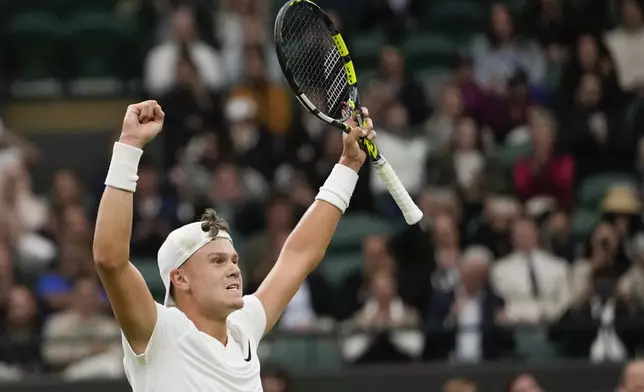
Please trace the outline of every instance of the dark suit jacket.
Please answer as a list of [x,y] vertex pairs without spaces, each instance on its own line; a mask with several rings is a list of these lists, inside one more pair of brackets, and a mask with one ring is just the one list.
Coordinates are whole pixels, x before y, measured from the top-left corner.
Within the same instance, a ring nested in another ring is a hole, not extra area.
[[[430,360],[442,360],[447,359],[456,346],[456,325],[452,328],[446,324],[456,297],[454,291],[449,292],[435,292],[429,304],[426,321],[426,331],[427,335],[425,351],[423,357]],[[514,341],[511,332],[495,325],[495,316],[498,311],[504,309],[505,301],[488,289],[483,292],[481,301],[482,311],[481,323],[479,327],[482,334],[482,343],[483,359],[488,360],[500,359],[511,355],[514,349]]]

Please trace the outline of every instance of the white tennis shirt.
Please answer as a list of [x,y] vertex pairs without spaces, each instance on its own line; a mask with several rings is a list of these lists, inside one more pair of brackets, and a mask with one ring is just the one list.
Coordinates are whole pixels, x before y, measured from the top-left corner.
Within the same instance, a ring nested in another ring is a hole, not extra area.
[[126,376],[134,392],[262,392],[259,360],[257,356],[257,348],[265,330],[266,322],[265,310],[258,298],[248,294],[244,299],[244,307],[232,313],[227,320],[228,341],[226,347],[216,339],[198,330],[192,322],[178,309],[165,307],[157,303],[157,322],[145,352],[139,355],[135,354],[124,337],[122,338],[125,355],[124,362]]

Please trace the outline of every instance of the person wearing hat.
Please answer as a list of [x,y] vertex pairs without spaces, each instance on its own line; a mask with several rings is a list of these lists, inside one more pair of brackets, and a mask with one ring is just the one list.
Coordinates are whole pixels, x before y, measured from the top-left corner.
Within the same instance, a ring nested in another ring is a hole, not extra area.
[[616,228],[621,238],[623,250],[629,257],[632,256],[632,248],[630,239],[639,227],[640,216],[642,208],[642,204],[634,188],[626,185],[615,185],[609,188],[602,202],[601,209],[605,219],[612,223]]
[[134,392],[216,391],[237,392],[261,391],[262,385],[257,348],[260,340],[276,323],[286,307],[307,277],[321,261],[341,216],[348,206],[358,178],[358,172],[367,157],[358,144],[358,137],[376,138],[367,110],[363,109],[368,132],[356,126],[355,119],[349,120],[353,130],[345,136],[342,156],[317,195],[316,199],[287,239],[275,265],[253,295],[243,295],[239,260],[227,224],[211,209],[206,211],[201,220],[181,227],[170,233],[158,252],[159,271],[166,290],[163,305],[155,302],[141,274],[129,261],[133,198],[138,177],[137,170],[143,147],[161,131],[165,114],[155,100],[128,106],[119,142],[115,143],[97,218],[93,249],[96,267],[122,332],[125,372]]

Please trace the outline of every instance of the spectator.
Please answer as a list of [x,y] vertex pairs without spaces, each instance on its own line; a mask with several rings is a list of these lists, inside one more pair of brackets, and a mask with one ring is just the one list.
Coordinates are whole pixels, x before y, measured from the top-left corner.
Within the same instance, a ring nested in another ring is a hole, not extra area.
[[506,81],[519,69],[524,69],[528,76],[529,85],[538,86],[544,81],[546,69],[545,60],[538,45],[534,42],[521,37],[510,10],[507,5],[500,3],[493,3],[490,9],[490,25],[487,34],[477,36],[473,41],[472,52],[476,80],[485,88],[503,94],[506,89]]
[[530,90],[526,73],[519,68],[507,81],[507,91],[505,95],[501,97],[497,96],[491,98],[490,106],[486,112],[484,118],[484,122],[494,131],[494,137],[497,142],[513,143],[518,143],[526,138],[527,131],[525,129],[529,121],[530,117],[538,108],[536,100]]
[[440,103],[436,111],[427,123],[425,130],[429,141],[429,146],[431,153],[439,155],[448,151],[450,143],[453,140],[457,121],[464,115],[464,110],[463,95],[456,86],[448,84],[442,88]]
[[206,132],[192,137],[184,149],[179,151],[177,164],[170,171],[168,178],[169,182],[176,191],[180,201],[179,212],[180,220],[192,222],[193,218],[197,215],[195,211],[195,203],[207,196],[212,180],[212,174],[219,164],[227,159],[221,138],[214,133]]
[[563,115],[567,115],[567,109],[575,105],[576,98],[576,92],[580,85],[583,76],[587,74],[592,74],[599,78],[603,94],[601,103],[604,107],[608,105],[614,105],[619,102],[621,92],[618,83],[613,63],[607,50],[597,38],[589,34],[584,34],[577,39],[576,46],[576,50],[572,58],[567,64],[563,71],[558,94],[561,100],[562,110]]
[[544,323],[548,324],[558,321],[570,304],[570,294],[568,284],[569,273],[567,263],[538,247],[538,230],[534,221],[529,218],[522,217],[516,220],[513,225],[512,232],[513,252],[508,256],[497,261],[492,270],[491,282],[496,291],[506,302],[505,312],[510,322],[522,324],[537,324]]
[[577,251],[577,245],[571,233],[571,218],[568,213],[562,210],[555,210],[547,216],[544,237],[545,248],[550,252],[556,256],[571,263],[574,261]]
[[559,0],[535,0],[525,16],[525,21],[529,28],[531,35],[534,36],[545,50],[548,60],[555,61],[561,61],[565,59],[574,39],[576,33],[570,7],[565,1]]
[[508,355],[512,349],[512,336],[497,324],[505,322],[504,307],[504,300],[492,291],[488,283],[488,265],[492,260],[491,254],[484,250],[474,248],[464,255],[459,266],[460,274],[459,282],[453,290],[435,293],[430,301],[426,326],[428,333],[424,357],[430,359],[448,359],[455,362],[475,362],[498,359]]
[[346,277],[341,285],[342,293],[342,299],[339,311],[339,318],[344,319],[352,315],[360,309],[364,305],[369,293],[368,288],[368,284],[375,273],[381,270],[386,270],[392,272],[396,270],[396,266],[389,250],[389,246],[387,237],[380,235],[372,235],[363,239],[362,244],[362,257],[363,265],[361,269],[357,269]]
[[376,0],[369,3],[364,11],[365,15],[363,19],[367,26],[372,28],[376,26],[383,27],[391,39],[395,40],[404,35],[406,31],[414,25],[413,20],[417,23],[423,23],[419,19],[425,11],[426,3],[421,0]]
[[279,137],[270,132],[261,124],[256,121],[258,111],[257,102],[250,97],[240,97],[231,98],[226,105],[226,116],[230,129],[230,137],[235,157],[259,173],[268,181],[272,181],[276,170],[281,160],[285,159],[285,152]]
[[617,392],[637,392],[641,391],[644,386],[644,361],[640,360],[633,360],[625,365]]
[[261,50],[267,61],[267,79],[274,83],[281,83],[283,78],[272,42],[267,36],[267,29],[261,16],[255,1],[243,1],[228,1],[227,8],[221,9],[217,16],[217,23],[219,40],[222,44],[222,51],[229,82],[234,85],[243,81],[243,71],[245,67],[244,50],[249,47],[256,47]]
[[624,0],[620,2],[621,20],[621,25],[617,28],[607,33],[604,37],[607,46],[615,62],[619,83],[622,89],[628,92],[641,91],[644,86],[644,5],[638,0]]
[[483,222],[476,230],[474,237],[474,243],[480,244],[491,250],[496,259],[509,255],[512,249],[510,230],[511,224],[514,219],[518,217],[521,212],[520,204],[514,198],[506,197],[490,196],[484,201],[483,218]]
[[[383,125],[384,129],[379,130],[379,146],[383,151],[387,151],[387,159],[396,170],[401,182],[411,195],[416,195],[421,191],[423,183],[423,165],[428,149],[427,143],[421,137],[417,137],[411,132],[409,114],[406,108],[400,103],[396,103],[388,109],[386,121]],[[399,220],[403,217],[386,188],[384,182],[380,180],[376,171],[371,171],[371,185],[376,201],[377,208],[387,217],[393,220]]]
[[262,365],[260,377],[262,381],[262,390],[265,392],[292,392],[293,388],[293,381],[291,376],[287,370],[279,365],[271,364]]
[[531,120],[530,129],[532,152],[530,156],[521,159],[515,164],[513,172],[514,185],[518,195],[523,201],[536,197],[545,197],[554,199],[561,208],[568,208],[572,207],[574,171],[574,163],[571,157],[567,155],[559,155],[555,150],[555,132],[553,119],[544,114],[535,114]]
[[[330,318],[333,314],[333,308],[334,302],[331,289],[321,273],[317,271],[308,276],[306,280],[289,303],[280,319],[279,328],[285,330],[307,331],[314,330],[328,330],[332,325]],[[280,251],[290,232],[290,228],[281,230],[272,236],[270,247],[263,255],[261,259],[250,272],[251,277],[246,286],[246,292],[254,293],[278,260]]]
[[93,272],[93,260],[90,244],[82,241],[70,241],[61,243],[59,251],[59,256],[54,269],[47,273],[42,274],[37,280],[35,290],[39,301],[43,303],[45,312],[47,313],[63,310],[69,306],[73,298],[73,286],[76,278],[87,273]]
[[139,167],[138,173],[139,179],[137,185],[137,191],[134,196],[134,205],[131,248],[130,253],[134,257],[154,258],[166,237],[177,224],[177,205],[175,200],[161,190],[158,172],[153,165],[143,162]]
[[432,276],[431,280],[433,288],[439,291],[449,291],[454,288],[458,280],[458,262],[461,256],[460,241],[460,233],[456,221],[452,215],[444,213],[436,216],[433,222],[432,236],[435,249],[434,256],[436,263],[436,270],[432,272]]
[[477,392],[476,384],[472,381],[465,379],[455,378],[457,379],[451,379],[447,381],[443,384],[442,392]]
[[4,318],[6,314],[8,303],[9,294],[11,290],[16,282],[15,272],[15,268],[9,244],[1,240],[0,241],[0,319]]
[[206,198],[197,201],[195,211],[203,211],[214,206],[228,222],[233,222],[236,231],[242,233],[249,233],[257,230],[257,206],[265,197],[268,191],[265,181],[254,171],[241,167],[229,162],[218,164],[213,173]]
[[225,70],[219,54],[211,46],[200,40],[195,24],[194,17],[189,9],[185,7],[179,7],[173,11],[171,23],[172,37],[168,40],[156,46],[149,52],[145,61],[144,77],[145,81],[145,88],[154,96],[160,96],[168,91],[176,84],[177,68],[180,64],[181,46],[186,45],[198,71],[200,78],[210,91],[216,91],[224,87],[226,80]]
[[516,377],[509,382],[507,390],[509,392],[544,392],[542,388],[539,385],[534,377],[528,373],[524,373]]
[[580,305],[585,304],[592,293],[593,280],[592,277],[596,272],[605,270],[610,271],[611,275],[616,279],[622,276],[630,266],[630,262],[621,251],[620,246],[620,239],[618,234],[614,227],[607,222],[602,222],[592,231],[586,243],[583,259],[576,260],[572,267],[572,276],[571,287],[574,303]]
[[[390,271],[380,270],[374,275],[369,283],[369,297],[364,307],[345,323],[345,328],[350,331],[357,331],[344,340],[342,351],[346,359],[358,363],[387,362],[407,361],[420,355],[422,350],[423,338],[421,332],[414,329],[420,326],[420,319],[415,311],[407,307],[397,295],[397,289],[394,276]],[[393,331],[397,328],[404,328],[404,330]]]
[[220,94],[210,89],[200,75],[197,65],[193,59],[187,44],[182,44],[179,48],[176,70],[176,83],[159,99],[166,114],[163,136],[165,167],[170,169],[177,161],[178,155],[193,136],[206,132],[217,133],[221,138],[225,133],[223,122],[222,101]]
[[98,288],[94,278],[88,277],[80,277],[74,284],[73,298],[68,309],[53,315],[46,322],[44,328],[43,356],[48,364],[55,369],[63,370],[66,375],[73,378],[86,376],[87,377],[118,375],[122,372],[120,346],[118,341],[119,333],[119,328],[113,319],[101,314],[100,299],[97,294]]
[[257,123],[265,128],[267,131],[276,136],[282,136],[291,128],[292,109],[292,101],[288,91],[282,85],[274,83],[267,79],[266,70],[266,60],[265,55],[259,47],[251,46],[244,49],[244,76],[242,82],[233,88],[230,94],[231,98],[245,98],[253,101],[256,109],[254,118]]
[[50,203],[54,213],[55,214],[61,213],[66,207],[73,206],[79,206],[84,207],[86,202],[85,197],[84,190],[79,178],[72,170],[58,170],[54,175],[52,183]]
[[68,206],[61,212],[57,221],[56,230],[56,238],[59,244],[66,242],[80,242],[91,243],[93,236],[93,232],[92,227],[87,218],[86,213],[81,206]]
[[488,102],[489,96],[479,85],[475,78],[472,58],[468,56],[462,57],[454,68],[452,77],[455,85],[457,86],[461,93],[463,103],[462,105],[465,113],[472,115],[477,120],[482,120],[488,111]]
[[258,289],[261,283],[266,277],[277,261],[282,247],[287,238],[289,233],[289,229],[283,229],[275,233],[271,233],[270,240],[264,252],[256,254],[258,260],[250,260],[249,277],[246,279],[244,291],[252,293]]
[[53,243],[39,233],[44,228],[48,218],[48,209],[46,203],[32,193],[31,188],[29,174],[24,166],[17,165],[7,170],[0,182],[0,215],[6,216],[9,240],[16,250],[18,265],[27,273],[37,273],[46,268],[55,256],[55,248]]
[[634,354],[638,339],[637,331],[640,327],[632,322],[634,314],[630,311],[628,304],[617,290],[617,277],[611,266],[595,269],[590,277],[589,289],[586,296],[570,310],[570,325],[571,329],[564,352],[567,356],[587,358],[594,362],[603,362],[607,361],[620,362]]
[[247,270],[253,270],[264,255],[271,251],[274,245],[281,241],[276,237],[290,231],[294,228],[296,220],[296,215],[292,202],[284,195],[275,195],[265,202],[263,229],[262,231],[251,236],[247,241],[242,252],[243,267]]
[[635,139],[629,135],[624,126],[621,113],[602,103],[603,95],[600,79],[595,74],[586,74],[581,79],[576,95],[576,106],[566,114],[569,122],[568,129],[564,137],[567,140],[575,160],[577,171],[576,175],[578,183],[592,174],[614,171],[630,171],[633,165],[635,148]]
[[631,266],[619,280],[618,285],[619,294],[630,304],[632,309],[637,312],[644,310],[644,233],[639,232],[635,237],[633,243],[634,255]]
[[603,217],[615,227],[618,232],[623,250],[627,255],[631,255],[631,238],[633,234],[639,230],[641,225],[640,216],[642,209],[642,203],[635,191],[631,186],[617,184],[610,187],[606,193],[601,204],[601,210]]
[[379,73],[376,82],[382,83],[385,88],[384,92],[390,102],[398,101],[406,108],[409,117],[408,122],[413,126],[421,123],[429,116],[429,109],[426,97],[422,88],[406,70],[403,55],[400,50],[392,46],[383,46],[380,51],[380,56]]
[[456,121],[456,129],[451,141],[451,147],[448,154],[444,154],[434,159],[430,158],[426,164],[426,170],[427,182],[432,185],[447,186],[458,190],[461,200],[465,203],[466,207],[479,204],[489,188],[493,192],[501,192],[506,189],[503,171],[493,159],[485,156],[482,150],[482,141],[477,123],[470,117],[462,117]]
[[[460,251],[460,236],[459,229],[456,225],[461,215],[460,204],[455,193],[448,189],[439,188],[425,190],[421,196],[420,203],[425,218],[422,228],[418,225],[410,226],[393,238],[391,244],[392,253],[400,268],[400,292],[403,299],[420,313],[425,312],[427,301],[435,287],[449,287],[455,281],[453,261],[459,257]],[[452,266],[447,269],[438,269],[436,260],[439,255],[444,263]]]
[[0,324],[0,367],[7,366],[15,373],[21,376],[41,372],[43,368],[39,349],[40,337],[40,323],[37,305],[33,294],[24,286],[15,285],[8,291],[6,315]]

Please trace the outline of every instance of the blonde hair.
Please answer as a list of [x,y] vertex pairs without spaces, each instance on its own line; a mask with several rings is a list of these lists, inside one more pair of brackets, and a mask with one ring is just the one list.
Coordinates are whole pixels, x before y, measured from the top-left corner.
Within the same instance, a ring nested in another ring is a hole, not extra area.
[[442,391],[445,392],[476,392],[476,384],[469,380],[461,378],[454,378],[456,379],[451,379],[447,381],[443,384]]

